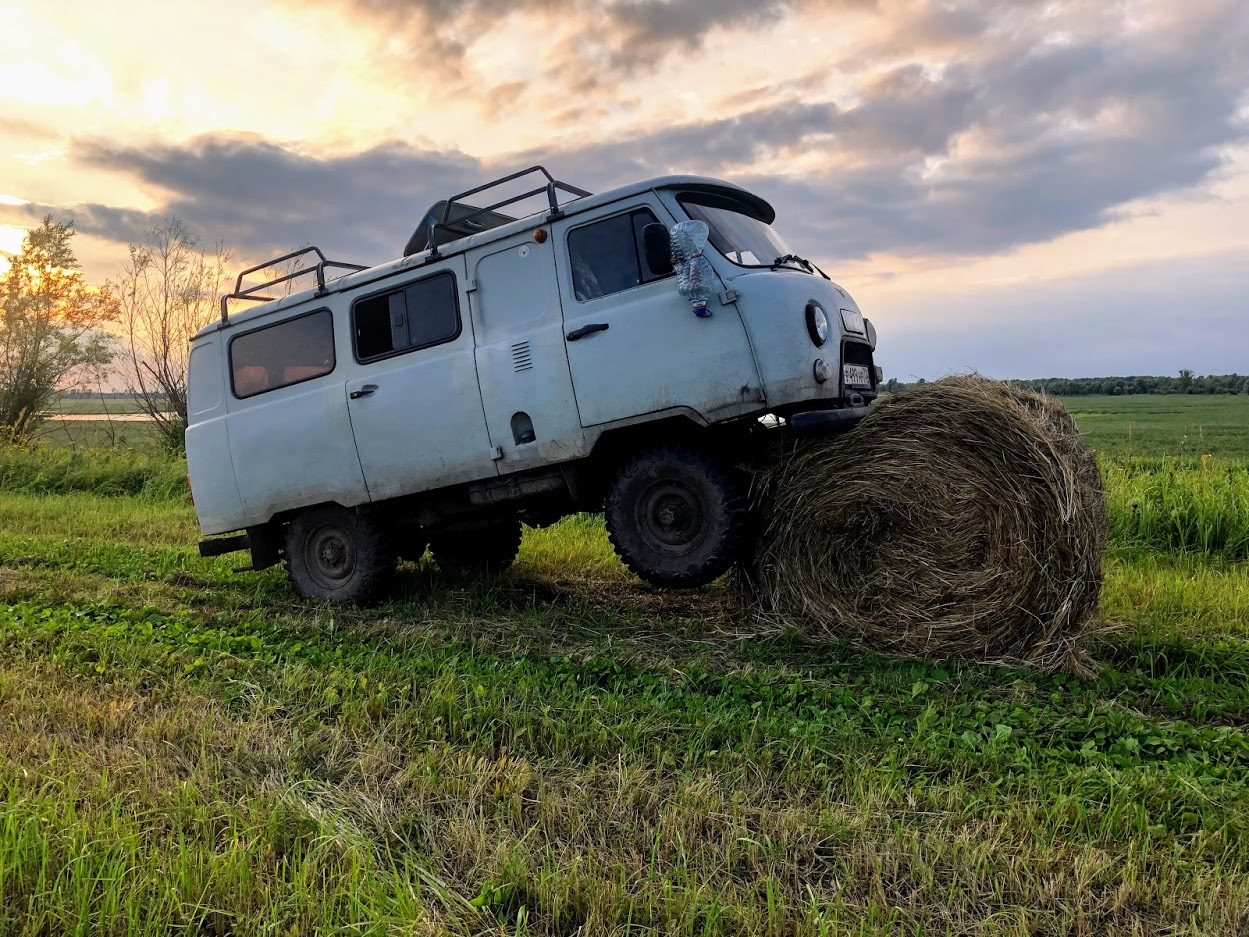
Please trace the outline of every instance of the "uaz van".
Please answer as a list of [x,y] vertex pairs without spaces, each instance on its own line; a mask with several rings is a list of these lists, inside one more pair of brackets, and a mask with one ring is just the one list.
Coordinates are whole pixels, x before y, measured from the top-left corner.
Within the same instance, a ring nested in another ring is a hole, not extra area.
[[[602,510],[614,549],[633,572],[656,586],[693,587],[720,576],[741,556],[750,531],[745,471],[782,434],[845,429],[863,417],[882,377],[873,360],[875,333],[852,299],[812,263],[794,254],[771,226],[776,212],[767,202],[735,184],[693,176],[664,176],[592,196],[535,167],[439,202],[427,213],[399,260],[368,268],[327,259],[317,247],[298,252],[311,266],[246,288],[245,277],[296,257],[292,254],[245,272],[222,302],[222,318],[193,337],[189,368],[187,455],[204,556],[250,549],[253,569],[284,562],[299,595],[357,604],[375,598],[401,559],[420,559],[428,547],[441,568],[502,569],[517,555],[522,525],[545,526],[573,512]],[[676,286],[670,230],[689,220],[706,223],[713,278],[706,315],[695,315]],[[541,177],[540,188],[493,203],[486,194],[505,183]],[[272,299],[265,292],[300,275],[315,278],[315,287]],[[515,219],[502,210],[535,195],[544,205],[537,214]],[[229,306],[242,300],[258,304],[232,315]]]

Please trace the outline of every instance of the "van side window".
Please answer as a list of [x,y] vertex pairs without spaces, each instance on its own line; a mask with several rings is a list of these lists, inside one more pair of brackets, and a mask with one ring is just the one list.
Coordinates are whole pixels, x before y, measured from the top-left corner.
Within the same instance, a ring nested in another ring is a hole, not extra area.
[[230,342],[229,351],[233,391],[236,397],[245,398],[328,374],[335,369],[335,357],[331,311],[323,309],[239,335]]
[[568,236],[568,248],[576,300],[586,301],[626,290],[660,278],[647,265],[642,247],[642,228],[658,221],[649,209],[640,209],[629,213],[618,215],[573,229]]
[[459,336],[461,325],[455,276],[448,272],[443,272],[392,291],[358,300],[353,306],[352,311],[357,360],[363,362],[450,341]]

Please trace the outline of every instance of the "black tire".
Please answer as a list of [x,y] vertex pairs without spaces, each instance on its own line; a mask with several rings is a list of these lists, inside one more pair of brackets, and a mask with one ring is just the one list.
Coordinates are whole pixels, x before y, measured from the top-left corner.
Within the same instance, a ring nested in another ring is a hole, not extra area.
[[511,519],[492,523],[485,527],[469,531],[448,532],[431,535],[430,548],[435,560],[444,572],[456,571],[482,573],[493,573],[500,572],[510,567],[518,554],[522,533],[522,526],[520,520]]
[[287,529],[285,551],[289,577],[297,594],[304,598],[317,598],[343,604],[367,604],[375,600],[389,583],[397,562],[397,557],[383,528],[369,517],[351,510],[331,505],[307,510],[297,515]]
[[612,544],[618,556],[632,572],[653,585],[672,588],[691,588],[707,584],[726,572],[741,555],[749,530],[748,504],[743,484],[715,458],[695,448],[665,447],[641,452],[624,463],[610,482],[605,505],[606,526]]

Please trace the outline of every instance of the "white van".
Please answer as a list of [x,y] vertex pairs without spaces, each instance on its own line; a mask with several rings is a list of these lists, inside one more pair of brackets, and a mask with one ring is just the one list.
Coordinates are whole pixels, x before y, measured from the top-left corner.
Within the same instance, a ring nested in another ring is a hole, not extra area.
[[[186,445],[194,503],[205,536],[199,547],[204,556],[249,549],[256,570],[285,561],[297,593],[347,603],[375,598],[401,558],[416,560],[430,547],[439,566],[502,569],[517,555],[522,523],[541,527],[573,512],[602,510],[615,551],[639,577],[660,586],[697,586],[720,576],[740,555],[750,530],[743,470],[787,433],[846,429],[864,416],[882,375],[874,363],[875,332],[851,298],[812,264],[794,255],[771,227],[775,212],[766,201],[731,183],[693,176],[666,176],[591,196],[535,167],[440,202],[426,215],[400,259],[371,268],[329,260],[316,247],[300,252],[316,265],[245,289],[244,277],[296,257],[292,254],[241,274],[234,292],[222,298],[222,317],[192,338]],[[676,289],[669,228],[689,219],[707,223],[714,283],[705,318]],[[479,208],[469,204],[496,186],[539,174],[541,188]],[[271,300],[265,291],[298,275],[315,276],[316,287]],[[543,211],[515,220],[500,210],[537,194]],[[261,304],[231,316],[229,303],[244,300]]]

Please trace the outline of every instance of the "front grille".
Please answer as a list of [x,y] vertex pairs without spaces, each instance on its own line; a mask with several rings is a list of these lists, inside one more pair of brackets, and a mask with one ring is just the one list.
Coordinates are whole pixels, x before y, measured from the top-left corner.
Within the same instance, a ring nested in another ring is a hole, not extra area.
[[[872,394],[877,390],[875,369],[871,346],[848,341],[843,344],[842,355],[843,363],[850,364],[867,366]],[[867,393],[866,389],[855,389]]]

